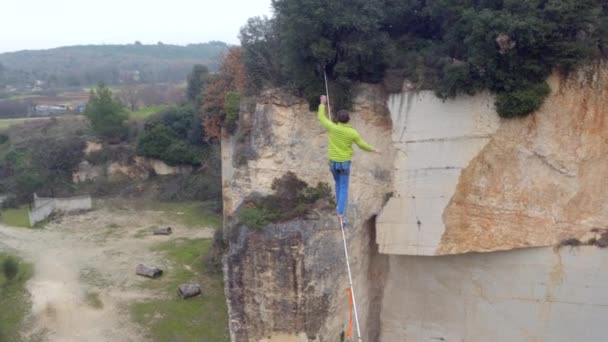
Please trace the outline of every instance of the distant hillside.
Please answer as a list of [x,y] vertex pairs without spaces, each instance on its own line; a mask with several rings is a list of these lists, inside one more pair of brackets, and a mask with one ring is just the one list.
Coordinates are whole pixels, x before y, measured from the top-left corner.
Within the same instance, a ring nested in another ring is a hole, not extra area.
[[206,64],[212,71],[218,68],[218,56],[229,47],[226,43],[214,41],[206,43],[183,46],[167,45],[160,43],[156,45],[143,45],[138,43],[127,45],[93,45],[64,47],[46,50],[29,50],[0,54],[0,84],[18,86],[33,84],[38,80],[51,87],[91,85],[101,81],[111,84],[115,84],[131,80],[138,80],[142,82],[160,82],[184,80],[194,64]]

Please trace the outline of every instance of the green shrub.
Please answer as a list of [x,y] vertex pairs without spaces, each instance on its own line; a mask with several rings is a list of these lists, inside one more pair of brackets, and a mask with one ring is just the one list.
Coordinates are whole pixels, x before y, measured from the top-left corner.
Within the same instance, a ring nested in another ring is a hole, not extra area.
[[137,151],[140,155],[151,158],[161,159],[165,156],[167,148],[176,141],[175,135],[166,127],[162,125],[156,125],[149,130],[146,130],[140,137],[138,141]]
[[239,213],[239,218],[241,222],[252,228],[259,229],[266,226],[271,223],[276,221],[279,216],[280,215],[276,212],[267,208],[250,207],[248,208],[243,208]]
[[228,132],[228,133],[232,134],[236,131],[237,123],[239,118],[240,102],[240,94],[236,92],[228,92],[225,97],[224,102],[224,109],[226,116],[224,122],[224,126]]
[[[316,187],[311,187],[301,180],[292,172],[289,172],[280,178],[274,180],[272,186],[274,193],[263,197],[248,199],[241,209],[237,213],[240,222],[251,228],[260,229],[272,223],[282,222],[306,216],[317,204],[321,200],[328,200],[331,198],[331,189],[327,183],[318,183]],[[322,207],[329,208],[329,200]]]
[[[247,71],[256,87],[289,87],[308,100],[313,108],[317,106],[319,94],[325,93],[323,70],[337,89],[330,89],[335,110],[347,107],[352,82],[376,83],[382,80],[387,70],[400,70],[400,75],[415,83],[418,89],[433,89],[443,98],[489,90],[498,95],[497,107],[502,117],[514,117],[528,114],[538,108],[546,96],[542,88],[529,86],[543,81],[555,70],[567,71],[594,58],[605,56],[608,50],[608,7],[603,0],[517,1],[447,1],[359,0],[330,2],[318,0],[276,0],[271,3],[275,14],[269,19],[251,18],[241,30],[240,38]],[[401,89],[399,78],[395,78],[389,87],[393,92]]]
[[94,165],[104,165],[110,161],[111,161],[111,157],[105,148],[101,150],[91,152],[85,156],[85,160],[91,164]]
[[19,271],[19,265],[17,261],[12,258],[8,257],[10,258],[5,259],[2,265],[3,271],[5,277],[8,281],[12,281],[15,278]]
[[203,144],[202,130],[200,120],[191,106],[183,106],[181,107],[171,107],[159,114],[149,118],[146,122],[144,131],[139,138],[137,150],[138,154],[146,157],[159,159],[170,165],[188,164],[189,165],[201,165],[201,159],[200,155]]
[[505,93],[500,93],[496,99],[496,109],[499,115],[504,118],[511,118],[519,116],[524,116],[539,109],[547,96],[550,94],[550,86],[545,82],[540,82],[542,83],[533,84],[524,88],[515,90],[516,91]]
[[8,135],[4,133],[0,133],[0,145],[4,144],[4,143],[8,142],[9,138],[9,136]]
[[102,83],[100,83],[97,88],[91,91],[89,101],[84,114],[90,121],[94,132],[99,136],[113,141],[117,140],[121,140],[127,137],[128,130],[124,123],[128,118],[128,114],[125,108],[120,102],[113,99],[111,90]]
[[200,165],[200,159],[198,155],[198,151],[193,146],[187,145],[182,142],[174,142],[166,148],[162,155],[160,159],[170,165],[188,164],[189,165]]
[[19,202],[16,196],[14,195],[9,195],[2,203],[1,208],[6,209],[15,209],[19,207]]

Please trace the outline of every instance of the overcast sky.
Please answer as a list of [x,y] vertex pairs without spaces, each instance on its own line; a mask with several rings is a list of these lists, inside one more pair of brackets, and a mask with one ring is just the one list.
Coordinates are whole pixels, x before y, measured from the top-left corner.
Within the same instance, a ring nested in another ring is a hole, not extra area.
[[166,44],[177,44],[181,45],[218,40],[234,44],[238,43],[238,31],[249,17],[271,14],[270,6],[271,0],[107,0],[99,1],[73,0],[2,0],[2,15],[0,21],[0,52],[16,51],[26,49],[43,49],[69,45],[92,44],[127,44],[138,40],[145,44],[156,44],[159,40]]

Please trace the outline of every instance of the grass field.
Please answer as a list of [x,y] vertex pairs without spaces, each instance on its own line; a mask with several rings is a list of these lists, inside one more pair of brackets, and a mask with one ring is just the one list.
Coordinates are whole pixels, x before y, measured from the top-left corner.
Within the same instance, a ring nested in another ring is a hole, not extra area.
[[0,309],[0,341],[21,341],[19,332],[22,328],[24,323],[24,318],[27,314],[30,308],[29,295],[24,285],[33,273],[32,265],[25,263],[18,259],[5,254],[0,254],[0,269],[3,269],[4,263],[9,257],[18,262],[19,270],[15,277],[10,281],[5,278],[4,272],[0,271]]
[[187,226],[194,227],[208,227],[217,229],[221,227],[221,214],[217,214],[213,210],[216,205],[213,201],[201,202],[190,201],[182,202],[165,202],[142,200],[136,200],[132,199],[128,200],[113,199],[108,201],[104,200],[96,203],[95,206],[104,206],[113,209],[126,209],[163,211],[173,219]]
[[48,118],[16,118],[14,119],[0,119],[0,129],[10,128],[8,127],[31,121],[42,120],[48,120]]
[[137,111],[131,112],[129,114],[129,118],[133,120],[142,120],[152,115],[156,114],[169,107],[170,106],[164,105],[159,105],[155,106],[152,106],[143,108]]
[[0,209],[0,223],[10,226],[17,227],[21,227],[30,228],[30,225],[28,211],[28,206],[23,206],[17,209]]
[[[160,279],[148,281],[145,286],[162,294],[164,298],[133,304],[130,308],[131,318],[146,329],[150,339],[154,341],[181,341],[186,342],[211,341],[220,342],[229,340],[227,311],[221,274],[211,274],[204,269],[202,258],[208,251],[213,241],[200,239],[194,240],[179,239],[164,243],[153,249],[164,254],[174,264]],[[179,298],[176,292],[179,285],[193,282],[201,285],[203,295],[186,300]]]

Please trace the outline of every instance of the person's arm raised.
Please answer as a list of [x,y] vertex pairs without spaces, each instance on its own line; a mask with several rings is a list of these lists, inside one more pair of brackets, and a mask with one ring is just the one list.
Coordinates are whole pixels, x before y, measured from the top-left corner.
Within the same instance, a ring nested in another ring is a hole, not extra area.
[[322,95],[320,99],[320,104],[318,110],[318,118],[321,123],[327,130],[331,130],[335,125],[332,121],[327,118],[326,111],[326,107],[327,101],[326,96]]

